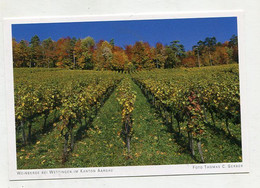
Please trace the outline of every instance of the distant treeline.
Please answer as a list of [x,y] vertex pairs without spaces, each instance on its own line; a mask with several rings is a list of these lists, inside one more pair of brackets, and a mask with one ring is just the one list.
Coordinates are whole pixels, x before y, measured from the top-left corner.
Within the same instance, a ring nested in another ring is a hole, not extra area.
[[87,37],[83,39],[77,39],[74,37],[61,38],[57,41],[54,41],[50,38],[41,41],[39,37],[36,35],[32,37],[30,42],[22,39],[19,43],[13,38],[13,67],[42,67],[51,68],[55,67],[60,68],[99,70],[131,71],[135,70],[159,68],[193,67],[227,64],[238,62],[238,45],[237,36],[233,35],[230,40],[223,43],[217,42],[216,37],[207,37],[204,41],[200,41],[195,45],[193,47],[191,51],[185,51],[184,46],[177,41],[172,41],[169,45],[165,45],[158,43],[153,47],[147,42],[138,41],[133,45],[126,45],[124,48],[116,46],[113,39],[109,41],[100,40],[97,44],[92,37]]

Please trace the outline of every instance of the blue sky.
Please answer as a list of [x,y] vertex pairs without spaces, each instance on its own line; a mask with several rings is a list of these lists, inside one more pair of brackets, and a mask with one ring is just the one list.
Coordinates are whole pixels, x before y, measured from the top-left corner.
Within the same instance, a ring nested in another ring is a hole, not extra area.
[[186,50],[191,50],[192,46],[196,44],[199,40],[203,40],[207,37],[216,37],[218,42],[224,42],[229,40],[233,34],[237,35],[237,17],[223,17],[221,18],[204,18],[182,19],[147,20],[121,21],[84,22],[64,23],[25,24],[16,24],[12,25],[12,35],[17,41],[24,40],[30,41],[32,36],[37,35],[43,40],[50,37],[56,41],[60,38],[65,37],[70,37],[83,38],[90,36],[94,38],[96,42],[102,39],[108,41],[113,38],[115,42],[115,45],[123,47],[128,44],[133,44],[137,41],[149,42],[150,45],[155,46],[156,42],[161,42],[163,44],[170,44],[171,41],[178,40],[183,44]]

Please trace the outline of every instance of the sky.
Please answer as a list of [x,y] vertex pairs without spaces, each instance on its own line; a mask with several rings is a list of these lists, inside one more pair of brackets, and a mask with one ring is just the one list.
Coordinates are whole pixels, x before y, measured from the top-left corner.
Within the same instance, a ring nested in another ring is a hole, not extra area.
[[50,37],[55,41],[63,37],[74,37],[83,39],[88,36],[92,36],[97,43],[100,39],[109,41],[114,38],[115,45],[122,47],[129,44],[133,44],[138,41],[148,42],[151,46],[155,46],[158,41],[165,45],[169,45],[171,41],[178,40],[184,45],[186,51],[191,50],[194,45],[200,40],[205,40],[206,37],[216,37],[218,43],[228,41],[233,35],[237,35],[237,17],[222,17],[220,18],[204,18],[172,19],[150,20],[119,21],[80,22],[66,23],[52,23],[30,24],[12,24],[12,37],[18,41],[23,40],[29,41],[34,35],[38,35],[41,41]]

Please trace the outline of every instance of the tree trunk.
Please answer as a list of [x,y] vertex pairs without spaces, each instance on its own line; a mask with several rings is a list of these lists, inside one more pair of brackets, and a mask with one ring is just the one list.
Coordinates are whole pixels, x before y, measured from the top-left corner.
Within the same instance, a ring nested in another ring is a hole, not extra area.
[[178,131],[179,136],[181,132],[180,126],[180,123],[179,118],[176,118],[177,121]]
[[212,111],[210,111],[211,116],[214,126],[216,126],[214,115]]
[[130,154],[130,117],[129,114],[125,122],[125,128],[126,138],[126,142],[128,154]]
[[32,122],[30,120],[28,123],[28,142],[31,142],[31,132]]
[[23,121],[19,122],[21,123],[22,133],[23,144],[26,145],[26,137],[24,125]]
[[63,165],[67,160],[67,157],[68,153],[67,155],[68,150],[67,152],[68,148],[68,139],[69,137],[67,132],[64,137],[65,139],[63,151],[62,162]]
[[231,133],[229,127],[228,118],[226,118],[226,127],[229,135],[231,135]]
[[127,142],[127,150],[130,155],[130,137],[131,136],[127,135],[127,140],[126,138]]
[[204,160],[203,153],[201,145],[201,141],[197,141],[198,149],[201,159],[201,162],[204,163],[205,161]]
[[189,131],[188,130],[189,144],[192,156],[195,156],[194,146],[193,141],[193,137],[191,132]]
[[43,131],[46,131],[47,129],[47,116],[48,118],[47,114],[44,114],[44,120]]
[[70,148],[72,152],[74,148],[74,135],[72,129],[72,127],[70,131],[71,143],[71,147]]

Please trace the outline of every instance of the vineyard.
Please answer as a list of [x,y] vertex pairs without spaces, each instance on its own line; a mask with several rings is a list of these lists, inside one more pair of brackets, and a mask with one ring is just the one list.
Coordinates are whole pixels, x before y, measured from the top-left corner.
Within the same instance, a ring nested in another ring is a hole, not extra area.
[[240,111],[239,73],[237,64],[226,65],[194,68],[158,69],[138,71],[129,73],[110,71],[78,70],[67,70],[55,68],[14,68],[14,77],[16,134],[17,165],[18,169],[31,169],[75,167],[115,166],[138,165],[155,165],[228,162],[242,162]]

